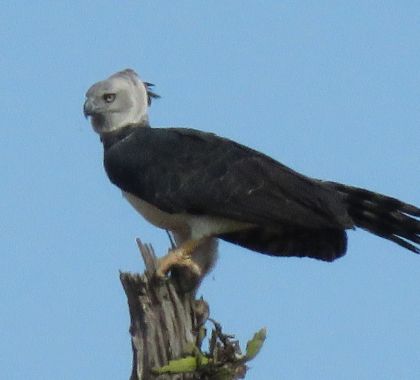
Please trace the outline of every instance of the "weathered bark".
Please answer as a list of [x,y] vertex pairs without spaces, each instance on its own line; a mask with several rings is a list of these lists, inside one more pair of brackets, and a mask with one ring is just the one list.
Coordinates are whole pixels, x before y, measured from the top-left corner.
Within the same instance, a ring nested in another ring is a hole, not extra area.
[[143,275],[127,273],[121,273],[120,278],[127,296],[131,320],[130,333],[132,338],[133,358],[133,367],[130,380],[147,380],[151,379],[168,380],[183,380],[196,379],[195,374],[163,374],[158,376],[152,375],[152,369],[166,366],[170,360],[180,358],[196,345],[196,333],[200,330],[197,321],[201,317],[196,315],[194,297],[194,292],[187,293],[180,291],[176,280],[172,278],[164,281],[157,281],[153,276],[156,266],[156,257],[151,246],[142,244],[138,239],[137,242],[147,269]]
[[[209,306],[203,299],[195,300],[196,288],[187,293],[185,278],[180,270],[164,281],[158,281],[155,277],[157,260],[151,246],[143,244],[137,240],[146,268],[143,275],[127,273],[121,273],[120,278],[127,296],[131,321],[130,330],[133,353],[133,366],[130,380],[231,380],[244,378],[247,371],[246,363],[257,355],[265,339],[265,329],[261,329],[247,344],[246,353],[242,354],[238,343],[233,336],[224,334],[220,324],[209,318]],[[202,351],[202,341],[206,334],[204,326],[207,320],[211,321],[213,328],[208,339],[209,346],[207,352]]]

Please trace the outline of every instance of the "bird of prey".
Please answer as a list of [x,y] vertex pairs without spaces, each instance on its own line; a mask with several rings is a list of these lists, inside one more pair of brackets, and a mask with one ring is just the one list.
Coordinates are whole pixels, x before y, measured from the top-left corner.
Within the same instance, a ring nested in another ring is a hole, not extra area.
[[150,128],[147,111],[153,99],[159,96],[152,91],[152,84],[142,81],[132,69],[126,69],[96,83],[87,91],[83,115],[90,117],[93,128],[100,136],[104,149],[104,166],[110,180],[121,189],[125,197],[144,218],[156,226],[173,232],[177,245],[159,263],[156,275],[164,277],[175,265],[185,266],[199,276],[203,276],[215,261],[216,243],[218,238],[266,255],[308,257],[330,262],[344,255],[347,248],[346,230],[359,227],[376,235],[394,242],[415,253],[420,254],[420,209],[397,199],[367,190],[338,183],[310,178],[296,172],[264,154],[215,134],[184,128]]

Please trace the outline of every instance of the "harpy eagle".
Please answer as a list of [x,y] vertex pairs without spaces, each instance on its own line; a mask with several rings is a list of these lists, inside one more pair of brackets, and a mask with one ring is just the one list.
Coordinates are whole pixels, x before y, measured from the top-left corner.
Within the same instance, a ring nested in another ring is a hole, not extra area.
[[143,217],[153,224],[173,233],[177,246],[160,260],[157,276],[164,276],[176,265],[186,266],[198,276],[203,276],[214,263],[218,238],[267,255],[308,257],[330,262],[344,255],[347,247],[346,230],[360,227],[378,236],[390,240],[415,253],[420,254],[420,209],[397,199],[363,189],[311,178],[298,173],[260,152],[214,134],[186,128],[150,128],[147,111],[152,99],[158,97],[151,89],[151,84],[140,80],[133,70],[127,69],[96,83],[87,91],[83,115],[90,117],[93,128],[100,136],[104,149],[104,166],[110,180],[121,189],[125,197]]

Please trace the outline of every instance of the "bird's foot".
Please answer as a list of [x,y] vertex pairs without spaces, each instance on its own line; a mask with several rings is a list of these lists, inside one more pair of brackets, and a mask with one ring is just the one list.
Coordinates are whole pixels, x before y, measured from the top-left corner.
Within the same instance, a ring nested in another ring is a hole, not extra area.
[[198,278],[201,278],[202,272],[198,264],[192,260],[190,251],[189,246],[185,246],[181,245],[180,247],[170,250],[168,254],[158,260],[156,272],[156,277],[163,280],[173,267],[180,267],[187,268],[192,274]]

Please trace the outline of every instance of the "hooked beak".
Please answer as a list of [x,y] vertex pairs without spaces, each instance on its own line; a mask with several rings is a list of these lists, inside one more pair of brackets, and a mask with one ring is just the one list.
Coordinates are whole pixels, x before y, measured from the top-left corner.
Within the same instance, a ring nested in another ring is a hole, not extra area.
[[90,116],[92,116],[95,112],[95,107],[91,100],[91,99],[87,98],[85,102],[83,108],[83,113],[86,119]]

